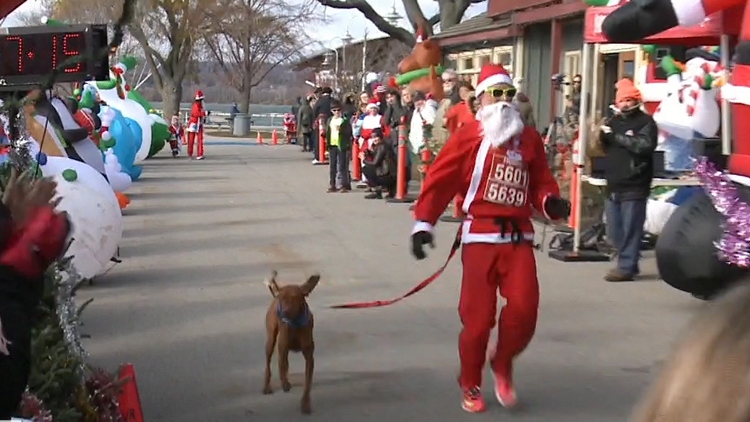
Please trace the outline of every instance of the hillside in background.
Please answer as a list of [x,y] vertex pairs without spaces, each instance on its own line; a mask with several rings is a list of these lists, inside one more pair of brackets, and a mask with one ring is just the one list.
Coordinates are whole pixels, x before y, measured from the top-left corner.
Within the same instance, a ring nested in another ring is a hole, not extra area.
[[[306,95],[310,89],[304,82],[304,78],[298,72],[294,72],[291,66],[279,66],[269,73],[263,82],[252,91],[251,104],[291,104],[295,102],[296,97]],[[239,93],[228,84],[223,74],[215,63],[203,62],[195,64],[193,72],[183,83],[183,102],[191,102],[196,89],[203,90],[207,102],[213,103],[230,104],[239,100]],[[162,99],[155,88],[153,78],[149,78],[138,90],[150,101],[158,102]]]

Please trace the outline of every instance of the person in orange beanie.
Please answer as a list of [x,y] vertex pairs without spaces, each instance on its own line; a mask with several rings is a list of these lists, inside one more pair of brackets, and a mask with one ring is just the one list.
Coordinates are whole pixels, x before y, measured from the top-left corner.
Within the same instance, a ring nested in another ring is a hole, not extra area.
[[621,79],[616,86],[616,114],[601,127],[600,138],[606,157],[606,174],[608,193],[606,204],[607,232],[608,241],[618,250],[617,267],[613,269],[605,276],[605,280],[613,282],[632,281],[639,273],[640,248],[646,214],[647,200],[650,194],[653,172],[653,155],[657,145],[658,130],[654,119],[641,109],[642,96],[631,79]]

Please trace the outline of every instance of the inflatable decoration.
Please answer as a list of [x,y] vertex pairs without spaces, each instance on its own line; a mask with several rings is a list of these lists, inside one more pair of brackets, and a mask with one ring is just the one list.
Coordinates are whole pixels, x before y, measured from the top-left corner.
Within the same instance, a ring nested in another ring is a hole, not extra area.
[[443,85],[440,76],[444,70],[441,65],[443,58],[443,54],[437,42],[427,37],[424,27],[420,26],[417,32],[417,36],[416,43],[411,53],[399,63],[398,69],[400,74],[395,80],[395,84],[402,86],[407,84],[413,91],[420,91],[426,94],[430,94],[434,100],[439,101],[444,97]]
[[[129,174],[123,171],[118,159],[111,146],[104,153],[105,170],[107,177],[113,189],[117,192],[124,192],[131,186],[132,180]],[[115,111],[109,107],[103,114],[102,118],[101,139],[102,145],[116,145],[117,141],[112,135],[108,128],[113,124],[115,117]]]
[[48,156],[40,152],[35,140],[28,147],[33,156],[40,157],[39,166],[43,176],[54,178],[57,183],[57,194],[63,198],[57,209],[68,213],[72,223],[72,244],[65,255],[72,256],[72,264],[84,278],[91,278],[101,274],[105,271],[110,260],[115,254],[122,235],[122,215],[117,196],[105,178],[90,166],[82,162],[61,156]]
[[678,63],[668,55],[662,59],[662,66],[668,76],[669,85],[673,88],[666,98],[657,108],[653,116],[660,130],[658,150],[665,152],[665,169],[672,171],[685,171],[693,168],[693,138],[712,138],[718,134],[720,126],[720,107],[717,96],[724,79],[724,70],[718,63],[719,57],[708,56],[713,60],[707,60],[702,49],[690,49],[688,53],[689,60],[683,65]]
[[142,172],[142,168],[134,164],[139,147],[142,139],[139,125],[133,121],[129,121],[117,110],[108,106],[102,106],[100,114],[111,112],[113,113],[113,118],[108,131],[116,141],[114,145],[111,149],[124,173],[128,174],[133,181],[138,180]]
[[[677,208],[665,225],[656,245],[657,264],[662,278],[672,286],[702,298],[710,298],[740,278],[750,267],[750,163],[750,30],[750,8],[745,7],[745,14],[735,52],[736,61],[729,82],[721,88],[721,96],[731,103],[734,140],[727,173],[718,170],[704,158],[698,161],[695,170],[703,183],[703,192],[695,195]],[[679,25],[690,26],[701,24],[708,16],[728,9],[746,5],[744,0],[706,0],[692,1],[649,0],[628,2],[617,8],[602,21],[602,32],[610,42],[623,43],[638,41]],[[736,28],[724,28],[727,33]]]
[[85,85],[95,89],[98,96],[105,104],[120,111],[124,117],[131,120],[137,124],[140,130],[141,140],[136,156],[135,163],[141,163],[147,158],[151,150],[153,118],[148,114],[147,110],[137,102],[129,98],[126,94],[130,88],[125,82],[123,78],[125,71],[130,67],[134,66],[135,62],[133,58],[125,58],[123,63],[119,63],[112,68],[111,72],[111,78],[109,81],[87,82]]
[[36,142],[41,144],[43,152],[49,156],[67,157],[87,164],[103,175],[105,174],[103,158],[100,150],[90,137],[88,131],[77,123],[66,104],[58,96],[49,96],[39,90],[33,90],[28,97],[29,101],[24,109],[27,129],[30,135]]

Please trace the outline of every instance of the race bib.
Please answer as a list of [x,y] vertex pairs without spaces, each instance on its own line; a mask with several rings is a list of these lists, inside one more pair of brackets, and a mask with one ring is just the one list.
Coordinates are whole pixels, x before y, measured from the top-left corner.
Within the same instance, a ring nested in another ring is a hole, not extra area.
[[511,152],[518,156],[511,157],[503,154],[494,154],[492,158],[491,169],[490,173],[487,177],[483,200],[487,202],[510,207],[526,207],[529,178],[529,174],[527,165],[516,151],[510,151],[509,156]]

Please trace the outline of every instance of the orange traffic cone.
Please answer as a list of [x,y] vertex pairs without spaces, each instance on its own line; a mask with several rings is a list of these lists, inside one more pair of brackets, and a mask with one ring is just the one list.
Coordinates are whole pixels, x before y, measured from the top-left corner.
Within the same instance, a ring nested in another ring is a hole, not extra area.
[[121,366],[118,379],[123,383],[121,391],[118,398],[119,408],[124,420],[135,422],[144,422],[140,399],[137,386],[134,366],[129,363]]
[[260,131],[257,131],[257,136],[256,140],[257,144],[262,145],[264,143]]
[[278,145],[278,134],[276,129],[274,129],[272,133],[272,145]]

